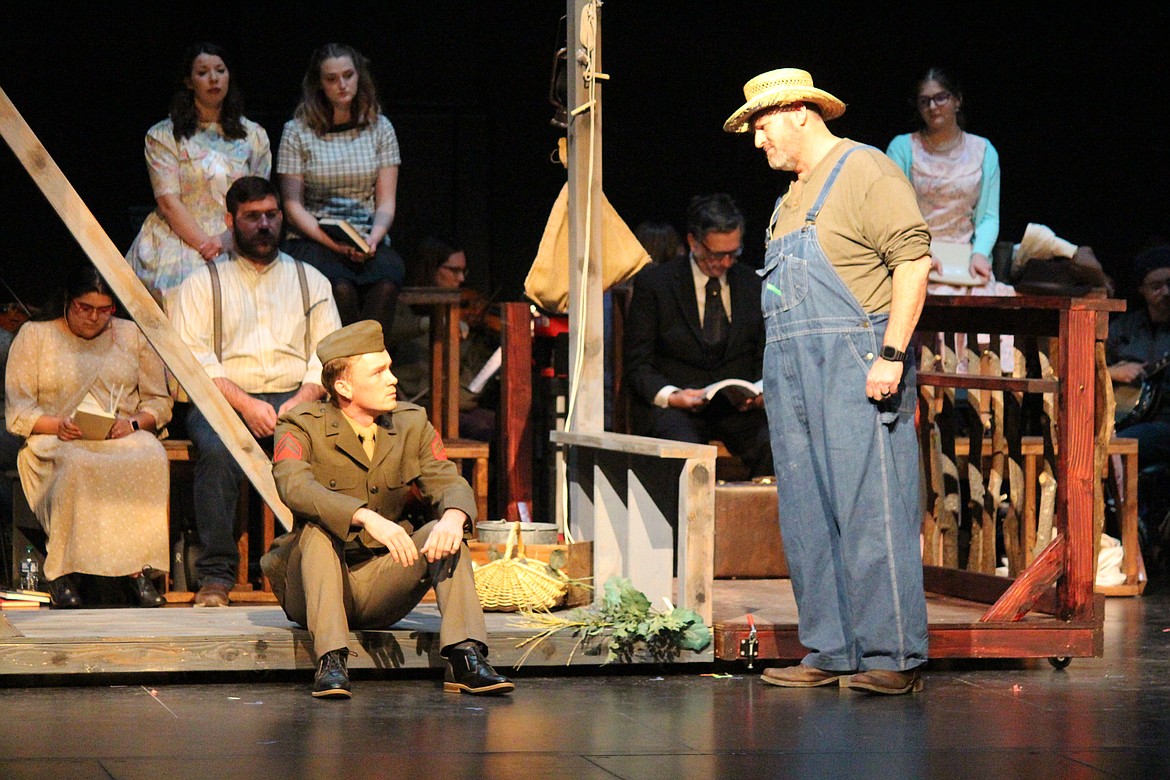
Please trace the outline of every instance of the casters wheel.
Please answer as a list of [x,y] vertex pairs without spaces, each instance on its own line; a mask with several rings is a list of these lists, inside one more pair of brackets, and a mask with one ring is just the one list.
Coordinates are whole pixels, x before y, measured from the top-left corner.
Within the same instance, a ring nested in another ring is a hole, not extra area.
[[1050,657],[1048,660],[1055,670],[1061,670],[1069,666],[1072,660],[1072,657]]

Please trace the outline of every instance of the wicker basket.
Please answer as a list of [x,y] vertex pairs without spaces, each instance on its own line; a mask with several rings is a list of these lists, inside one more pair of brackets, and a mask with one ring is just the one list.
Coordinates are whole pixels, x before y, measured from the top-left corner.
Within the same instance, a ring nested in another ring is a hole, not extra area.
[[503,557],[476,568],[474,574],[476,590],[484,611],[509,612],[523,610],[548,610],[562,603],[568,591],[569,583],[568,578],[560,572],[551,572],[547,564],[537,561],[529,561],[524,556],[524,545],[520,533],[520,523],[516,522],[510,532]]

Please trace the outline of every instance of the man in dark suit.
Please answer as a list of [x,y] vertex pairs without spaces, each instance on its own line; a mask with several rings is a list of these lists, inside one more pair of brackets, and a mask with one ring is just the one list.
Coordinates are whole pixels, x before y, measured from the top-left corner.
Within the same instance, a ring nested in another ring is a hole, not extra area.
[[774,473],[762,394],[733,403],[722,392],[708,401],[704,388],[722,379],[737,378],[753,382],[761,379],[764,331],[760,305],[761,281],[753,269],[736,264],[741,252],[745,218],[726,193],[694,197],[688,209],[688,256],[644,269],[635,278],[625,326],[624,364],[631,400],[631,423],[635,434],[703,444],[716,438],[743,461],[753,477]]

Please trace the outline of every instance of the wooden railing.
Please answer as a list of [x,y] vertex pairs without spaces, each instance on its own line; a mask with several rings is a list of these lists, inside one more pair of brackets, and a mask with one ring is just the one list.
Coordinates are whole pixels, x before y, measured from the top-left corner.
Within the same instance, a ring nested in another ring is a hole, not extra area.
[[[1015,622],[1031,610],[1045,608],[1067,621],[1100,621],[1094,610],[1093,586],[1096,552],[1104,515],[1101,479],[1112,435],[1111,394],[1103,356],[1109,313],[1125,309],[1123,301],[1101,298],[929,296],[920,321],[919,425],[926,478],[927,516],[923,527],[927,590],[993,603],[981,620],[986,623]],[[1034,436],[1028,450],[1041,449],[1041,459],[1031,452],[1031,470],[1023,449],[1027,434]],[[1007,557],[1010,578],[993,577],[1002,557]],[[961,461],[956,452],[956,440],[966,451]],[[1027,480],[1034,478],[1039,490],[1031,492]]]

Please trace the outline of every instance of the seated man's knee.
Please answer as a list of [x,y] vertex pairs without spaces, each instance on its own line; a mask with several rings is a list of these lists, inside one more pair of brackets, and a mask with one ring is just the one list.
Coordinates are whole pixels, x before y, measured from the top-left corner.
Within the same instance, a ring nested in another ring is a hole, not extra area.
[[654,410],[649,435],[658,438],[701,444],[707,443],[711,437],[705,436],[700,427],[697,417],[693,413],[671,408]]

